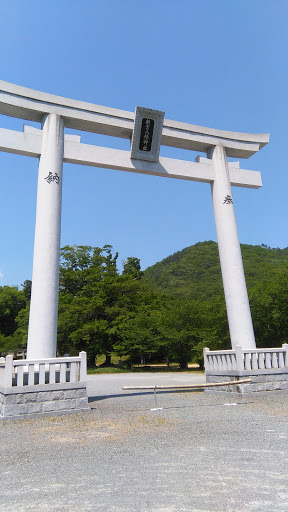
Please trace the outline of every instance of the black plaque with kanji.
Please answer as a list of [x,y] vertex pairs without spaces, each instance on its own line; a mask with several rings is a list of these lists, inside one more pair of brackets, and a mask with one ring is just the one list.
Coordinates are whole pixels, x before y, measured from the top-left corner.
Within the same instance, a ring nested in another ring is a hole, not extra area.
[[139,146],[139,150],[147,152],[152,150],[151,149],[153,136],[154,124],[154,119],[144,118],[142,120],[140,137]]

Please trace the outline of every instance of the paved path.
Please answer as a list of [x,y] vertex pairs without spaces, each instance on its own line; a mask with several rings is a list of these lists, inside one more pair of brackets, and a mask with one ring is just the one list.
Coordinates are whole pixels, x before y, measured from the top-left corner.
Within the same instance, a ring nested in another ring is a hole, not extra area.
[[[165,373],[167,372],[151,373],[144,372],[142,373],[134,373],[112,374],[110,375],[104,374],[96,376],[94,375],[88,375],[88,381],[87,392],[89,397],[97,396],[104,397],[108,395],[123,397],[123,394],[127,395],[128,393],[122,391],[122,386],[139,386],[170,385],[203,384],[206,382],[205,374],[201,372],[177,372]],[[131,394],[139,394],[139,392],[128,392]],[[151,390],[145,393],[151,394]]]
[[92,412],[47,418],[1,422],[1,512],[51,511],[104,512],[288,512],[288,393],[284,391],[233,398],[238,406],[225,406],[230,401],[226,395],[202,392],[157,392],[159,411],[150,411],[154,406],[153,392],[121,392],[122,385],[169,383],[203,382],[203,374],[125,374],[89,376],[88,389]]

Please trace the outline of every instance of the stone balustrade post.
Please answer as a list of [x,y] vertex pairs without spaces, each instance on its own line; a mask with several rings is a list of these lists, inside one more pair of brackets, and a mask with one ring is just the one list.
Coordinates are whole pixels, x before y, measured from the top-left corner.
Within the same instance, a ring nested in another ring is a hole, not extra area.
[[242,371],[244,370],[244,366],[243,353],[242,346],[240,345],[236,345],[235,349],[236,361],[237,371]]
[[208,358],[207,355],[209,352],[210,351],[208,347],[206,347],[203,349],[204,363],[204,367],[207,371],[209,368]]
[[10,387],[12,386],[13,368],[13,356],[11,355],[7,355],[9,356],[6,356],[5,368],[4,381],[4,387]]
[[283,343],[285,344],[282,344],[282,347],[285,351],[284,359],[285,363],[285,367],[288,367],[288,345],[287,343]]
[[86,381],[87,379],[87,355],[85,351],[81,351],[79,354],[80,360],[80,382]]

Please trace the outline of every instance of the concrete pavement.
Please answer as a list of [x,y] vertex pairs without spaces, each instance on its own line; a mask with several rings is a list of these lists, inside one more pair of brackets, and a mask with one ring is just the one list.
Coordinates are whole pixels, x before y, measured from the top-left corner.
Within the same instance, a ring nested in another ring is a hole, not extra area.
[[162,410],[150,411],[154,406],[153,392],[125,392],[121,390],[122,385],[172,383],[184,384],[192,380],[203,380],[203,375],[186,373],[156,374],[121,374],[88,376],[88,393],[90,397],[91,412],[55,417],[1,422],[1,512],[29,511],[126,512],[286,512],[288,508],[288,424],[287,391],[232,397],[238,406],[225,406],[230,401],[227,395],[199,392],[157,392],[157,401]]

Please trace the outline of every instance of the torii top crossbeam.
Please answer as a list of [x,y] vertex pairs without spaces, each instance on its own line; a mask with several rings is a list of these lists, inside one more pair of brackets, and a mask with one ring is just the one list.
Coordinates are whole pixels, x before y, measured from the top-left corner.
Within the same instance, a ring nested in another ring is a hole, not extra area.
[[[32,287],[28,342],[28,358],[55,357],[56,345],[61,209],[63,161],[73,163],[180,179],[210,183],[211,187],[221,267],[232,346],[240,345],[244,348],[256,348],[236,223],[231,185],[253,188],[262,187],[260,172],[239,169],[239,163],[227,162],[227,157],[248,158],[269,142],[269,134],[254,134],[225,131],[164,119],[164,113],[142,109],[145,113],[139,118],[141,108],[134,113],[52,95],[5,82],[0,80],[0,114],[42,123],[42,130],[24,126],[24,133],[0,128],[0,150],[40,158],[39,168]],[[64,135],[64,127],[124,138],[133,140],[131,152],[80,143],[80,137],[75,135]],[[159,157],[160,144],[168,146],[207,153],[208,158],[197,157],[195,162]],[[158,126],[157,157],[139,154],[156,140],[156,126]],[[135,151],[136,134],[140,136],[142,146],[137,142]],[[157,114],[161,120],[157,125]],[[143,139],[146,145],[143,149]]]
[[[55,113],[63,119],[65,127],[108,135],[131,139],[133,134],[135,113],[124,111],[40,92],[0,80],[0,113],[11,116],[31,121],[42,122],[44,115]],[[80,139],[75,136],[65,136],[63,162],[79,164],[168,177],[180,179],[212,183],[215,178],[211,164],[211,160],[200,158],[195,162],[160,157],[157,162],[131,159],[131,155],[129,151],[118,150],[80,143]],[[269,142],[269,134],[250,134],[218,130],[164,119],[161,144],[195,151],[206,152],[212,147],[219,145],[225,147],[226,156],[237,158],[248,158]],[[0,150],[30,156],[39,157],[41,153],[41,131],[24,126],[24,133],[0,128]],[[240,170],[236,163],[229,163],[229,176],[231,185],[243,187],[258,188],[262,185],[260,173],[255,171]]]
[[[100,106],[85,102],[65,98],[19,86],[0,80],[0,113],[11,116],[32,121],[41,122],[44,115],[52,112],[61,116],[64,120],[65,127],[80,130],[124,138],[131,139],[133,133],[135,114],[131,112]],[[164,145],[206,153],[211,146],[218,144],[225,146],[227,156],[235,158],[248,158],[269,142],[269,134],[254,134],[234,132],[214,129],[199,126],[165,119],[163,127],[161,144]]]

